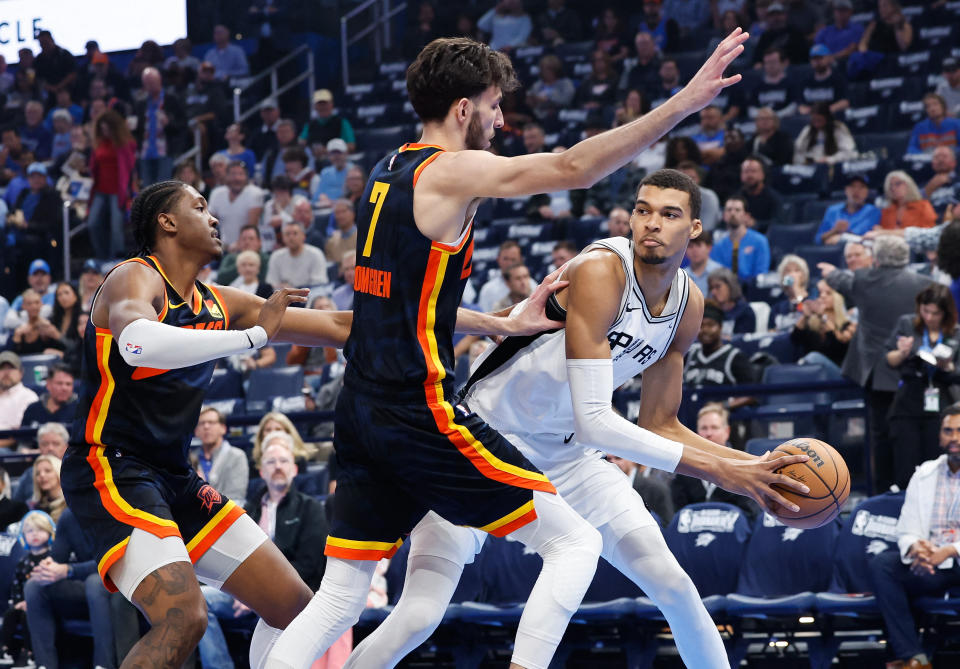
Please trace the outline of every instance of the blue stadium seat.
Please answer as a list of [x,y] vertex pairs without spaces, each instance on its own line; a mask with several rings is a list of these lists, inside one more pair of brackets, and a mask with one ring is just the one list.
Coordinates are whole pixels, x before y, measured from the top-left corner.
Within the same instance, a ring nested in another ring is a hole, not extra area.
[[901,158],[906,152],[911,133],[911,128],[904,131],[894,132],[886,131],[885,128],[873,128],[865,128],[853,129],[857,138],[857,143],[861,150],[866,151],[871,150],[879,153],[884,157],[896,160]]
[[[822,210],[819,217],[804,218],[808,222],[793,224],[771,224],[766,233],[770,249],[773,267],[776,267],[784,255],[792,253],[794,248],[801,245],[812,244],[822,216]],[[810,203],[820,205],[821,201],[811,199]],[[805,203],[804,208],[811,206]],[[831,203],[824,203],[827,207]]]
[[834,265],[838,267],[844,267],[843,254],[843,245],[824,246],[820,245],[806,245],[795,247],[794,252],[805,260],[808,264],[811,273],[811,277],[818,276],[819,272],[816,267],[817,263],[826,262]]
[[868,150],[873,148],[861,135],[865,133],[878,133],[886,131],[889,127],[889,112],[888,105],[876,103],[857,107],[851,107],[844,111],[843,120],[857,139],[858,147],[862,150]]
[[[764,371],[761,383],[768,384],[793,383],[808,383],[828,380],[826,372],[821,365],[780,364],[767,367]],[[778,404],[811,402],[817,404],[828,404],[831,400],[829,393],[821,391],[816,393],[804,392],[791,392],[766,395],[763,400],[765,404]]]
[[891,72],[899,76],[910,77],[917,75],[924,75],[932,70],[937,69],[934,64],[933,53],[929,48],[925,50],[914,51],[898,54],[894,58],[889,61]]
[[298,366],[288,366],[275,368],[255,369],[250,372],[248,391],[246,397],[246,407],[249,412],[270,410],[274,398],[286,398],[300,396],[303,385],[303,368]]
[[759,353],[768,354],[782,363],[792,363],[796,358],[795,348],[788,333],[748,333],[750,334],[734,335],[730,342],[749,357]]
[[875,77],[868,82],[868,98],[873,105],[905,99],[912,100],[922,97],[924,90],[924,84],[921,77],[897,75],[899,76]]
[[244,396],[242,384],[242,375],[237,371],[231,368],[219,367],[213,372],[210,384],[207,391],[206,398],[208,402],[236,399]]
[[23,384],[34,389],[44,387],[51,368],[62,360],[60,356],[52,354],[21,355],[21,360],[23,376]]
[[765,453],[773,450],[784,441],[783,439],[769,438],[752,438],[747,440],[744,450],[751,455],[761,456]]
[[798,165],[788,164],[772,170],[772,187],[781,192],[820,194],[826,195],[828,191],[828,181],[829,171],[827,165],[823,164],[809,165]]
[[415,126],[400,125],[386,127],[370,128],[357,128],[355,132],[358,149],[363,151],[383,154],[400,146],[415,137]]

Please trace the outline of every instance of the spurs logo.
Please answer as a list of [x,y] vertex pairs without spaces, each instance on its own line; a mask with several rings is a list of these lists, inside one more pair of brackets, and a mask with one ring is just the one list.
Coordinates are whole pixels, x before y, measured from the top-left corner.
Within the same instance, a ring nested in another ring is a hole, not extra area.
[[218,504],[222,501],[222,497],[214,488],[207,484],[199,489],[197,496],[201,501],[203,506],[207,511],[211,511],[214,505]]

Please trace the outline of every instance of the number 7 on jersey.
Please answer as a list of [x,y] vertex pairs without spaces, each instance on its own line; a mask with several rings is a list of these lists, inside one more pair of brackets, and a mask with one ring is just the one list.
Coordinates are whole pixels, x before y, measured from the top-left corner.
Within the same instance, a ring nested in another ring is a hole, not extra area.
[[384,201],[390,186],[390,184],[374,180],[369,202],[375,205],[370,224],[369,229],[362,252],[362,257],[368,257],[371,255],[372,243],[378,221]]

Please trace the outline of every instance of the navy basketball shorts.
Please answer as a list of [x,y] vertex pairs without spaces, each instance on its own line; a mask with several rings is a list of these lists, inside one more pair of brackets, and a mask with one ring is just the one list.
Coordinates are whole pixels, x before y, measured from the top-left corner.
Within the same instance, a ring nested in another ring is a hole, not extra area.
[[333,521],[324,554],[345,559],[374,560],[392,556],[412,529],[429,510],[455,524],[473,527],[501,537],[537,519],[532,497],[535,490],[556,493],[552,484],[509,442],[474,413],[443,400],[429,403],[423,398],[399,402],[357,391],[346,384],[337,400],[334,443],[340,469],[333,507]]

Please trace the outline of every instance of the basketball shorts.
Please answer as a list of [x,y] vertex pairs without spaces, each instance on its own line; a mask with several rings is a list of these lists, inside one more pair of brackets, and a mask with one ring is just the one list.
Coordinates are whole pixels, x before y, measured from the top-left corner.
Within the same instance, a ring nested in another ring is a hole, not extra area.
[[443,401],[430,405],[424,400],[389,401],[380,393],[367,393],[345,384],[337,401],[334,443],[340,470],[333,507],[333,520],[325,551],[328,556],[372,561],[392,556],[412,529],[430,509],[454,524],[473,527],[502,537],[536,519],[532,491],[556,492],[552,484],[508,441],[476,415],[463,407]]
[[[99,573],[107,589],[113,593],[119,589],[129,598],[136,586],[152,571],[171,562],[188,560],[194,564],[201,579],[219,587],[239,564],[268,537],[248,518],[242,508],[222,495],[190,469],[174,472],[157,468],[117,447],[70,446],[64,458],[61,473],[61,482],[65,498],[94,547]],[[117,563],[124,559],[132,539],[152,548],[129,551],[138,564]],[[109,573],[114,565],[124,576],[125,584],[115,583]],[[160,540],[149,544],[143,533]]]

